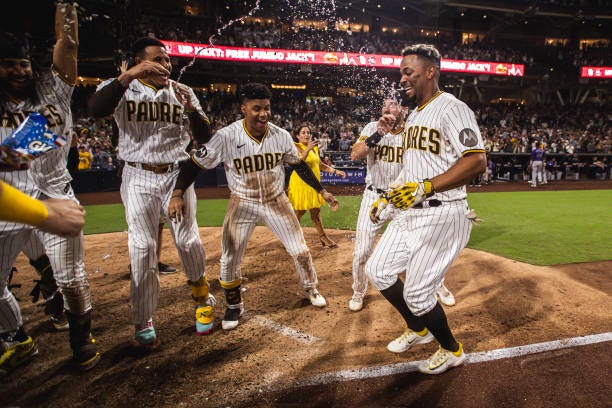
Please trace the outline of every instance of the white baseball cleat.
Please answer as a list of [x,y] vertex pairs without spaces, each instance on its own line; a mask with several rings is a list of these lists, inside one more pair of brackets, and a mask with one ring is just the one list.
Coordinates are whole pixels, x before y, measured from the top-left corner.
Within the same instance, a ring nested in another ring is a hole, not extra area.
[[312,305],[316,307],[325,307],[327,304],[325,298],[320,294],[316,288],[312,288],[312,289],[307,290],[307,294]]
[[454,296],[443,284],[437,291],[436,293],[442,303],[447,306],[454,306],[456,303]]
[[364,295],[359,294],[355,292],[349,302],[349,308],[350,310],[355,312],[360,311],[363,307],[363,303]]
[[428,374],[440,374],[453,367],[456,367],[462,364],[467,359],[461,343],[459,343],[459,350],[456,352],[452,352],[441,347],[430,357],[419,364],[418,368],[421,373]]
[[224,317],[222,321],[222,330],[232,330],[236,328],[239,323],[239,319],[242,315],[244,311],[244,308],[242,304],[240,304],[239,307],[233,307],[231,308],[227,307]]
[[415,345],[420,344],[425,344],[430,342],[434,340],[435,338],[429,330],[423,337],[410,329],[406,329],[406,331],[399,337],[389,343],[387,347],[388,350],[395,353],[401,353],[406,351],[410,349]]

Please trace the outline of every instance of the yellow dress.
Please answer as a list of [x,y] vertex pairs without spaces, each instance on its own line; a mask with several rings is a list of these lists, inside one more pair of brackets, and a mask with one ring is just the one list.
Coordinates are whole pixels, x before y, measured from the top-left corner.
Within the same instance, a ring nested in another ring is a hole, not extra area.
[[[294,170],[290,177],[288,188],[288,197],[294,209],[306,211],[315,208],[319,208],[326,203],[320,194],[302,180],[302,179]],[[308,154],[305,160],[306,163],[310,168],[319,181],[321,177],[320,170],[320,160],[318,147],[314,147]],[[307,147],[301,143],[295,143],[303,152]]]

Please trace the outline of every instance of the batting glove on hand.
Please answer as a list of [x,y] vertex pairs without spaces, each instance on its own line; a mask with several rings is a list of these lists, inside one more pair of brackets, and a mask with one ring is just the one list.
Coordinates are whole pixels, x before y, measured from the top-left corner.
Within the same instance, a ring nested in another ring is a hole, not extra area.
[[387,206],[389,202],[388,198],[387,198],[386,194],[382,194],[372,205],[369,214],[370,220],[371,218],[372,223],[376,224],[381,221],[381,215]]
[[430,180],[425,180],[422,182],[408,182],[401,186],[390,191],[388,195],[390,204],[401,210],[405,210],[415,205],[420,203],[435,193],[433,186]]

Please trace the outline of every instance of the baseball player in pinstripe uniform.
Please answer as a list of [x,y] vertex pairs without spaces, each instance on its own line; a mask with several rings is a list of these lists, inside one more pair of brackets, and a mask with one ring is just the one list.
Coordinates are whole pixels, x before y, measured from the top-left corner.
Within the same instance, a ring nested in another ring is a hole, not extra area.
[[23,252],[29,260],[30,265],[35,268],[40,278],[34,281],[36,284],[30,294],[34,303],[37,302],[41,294],[44,300],[44,310],[45,314],[50,316],[49,320],[55,330],[60,331],[66,330],[70,327],[64,312],[64,301],[61,293],[53,276],[53,271],[49,257],[46,254],[42,240],[43,238],[41,231],[35,230],[30,239],[23,248]]
[[288,132],[269,122],[271,92],[265,85],[253,83],[243,86],[239,94],[243,118],[219,130],[212,139],[192,156],[193,162],[182,168],[174,191],[170,211],[170,217],[182,217],[183,193],[195,179],[199,168],[213,168],[223,162],[231,194],[223,226],[220,282],[225,291],[227,308],[222,323],[223,329],[230,330],[237,327],[243,308],[240,289],[241,281],[241,264],[248,242],[257,222],[264,222],[280,240],[293,260],[303,288],[314,307],[326,307],[326,300],[317,290],[317,277],[311,256],[295,213],[284,191],[285,181],[284,163],[292,165],[296,171],[311,187],[320,192],[325,200],[335,211],[339,205],[332,194],[324,190],[306,163],[300,158],[291,136]]
[[[55,133],[70,138],[72,122],[70,101],[77,74],[78,21],[75,8],[71,5],[58,4],[55,19],[57,41],[53,53],[53,68],[34,76],[28,51],[7,37],[3,38],[0,45],[0,97],[1,117],[0,136],[3,141],[32,112],[39,112],[46,118],[49,129]],[[42,234],[44,244],[55,278],[64,297],[66,312],[70,327],[70,342],[75,362],[80,369],[87,370],[95,366],[100,357],[91,333],[91,297],[89,284],[85,273],[83,236],[82,232],[73,237],[59,236],[46,233]],[[0,372],[5,372],[37,352],[37,347],[32,338],[25,334],[18,304],[6,286],[8,276],[15,259],[33,233],[32,229],[21,224],[1,222],[0,227],[0,332],[5,342],[1,362]],[[4,181],[33,197],[76,200],[69,182],[71,178],[66,168],[67,153],[70,146],[69,140],[63,146],[44,155],[31,163],[29,170],[0,173]]]
[[[113,114],[119,130],[118,157],[125,162],[122,175],[121,194],[128,225],[128,241],[131,266],[131,313],[135,328],[136,343],[143,345],[155,344],[157,339],[152,318],[158,302],[160,284],[156,252],[160,216],[166,214],[172,191],[179,172],[179,162],[190,158],[185,150],[190,141],[190,131],[198,142],[206,142],[210,136],[210,123],[202,109],[192,89],[169,79],[172,66],[163,43],[153,38],[141,38],[134,43],[135,65],[115,78],[102,82],[89,102],[90,112],[98,118]],[[212,330],[214,318],[213,312],[214,298],[208,294],[208,284],[205,277],[205,253],[200,238],[196,217],[196,198],[194,190],[191,186],[185,193],[185,213],[181,223],[170,223],[170,229],[192,291],[195,307],[196,330],[199,335],[208,334]]]
[[[409,97],[414,98],[418,107],[411,112],[405,124],[404,155],[401,185],[382,197],[373,204],[372,211],[375,216],[386,202],[402,210],[390,223],[366,265],[366,272],[372,283],[401,314],[409,328],[400,337],[389,343],[388,349],[393,352],[403,352],[418,344],[427,343],[435,339],[440,343],[440,348],[430,358],[419,365],[419,371],[429,374],[438,374],[463,363],[466,357],[461,343],[457,342],[450,329],[443,308],[436,300],[436,292],[451,264],[468,242],[471,230],[471,222],[468,218],[465,184],[486,169],[486,159],[484,146],[473,111],[464,103],[449,94],[439,90],[440,54],[432,45],[418,44],[402,50],[403,59],[400,66],[401,84]],[[379,122],[379,132],[390,129],[395,118],[389,117]],[[405,275],[405,283],[400,279],[400,275]]]
[[366,185],[360,207],[357,223],[355,245],[353,257],[353,295],[349,302],[349,310],[358,311],[363,308],[363,300],[368,288],[368,281],[365,271],[365,265],[374,247],[376,238],[385,224],[382,220],[374,223],[370,218],[370,210],[373,203],[379,198],[379,194],[389,189],[390,184],[397,178],[402,168],[402,162],[404,151],[403,144],[404,118],[406,113],[402,111],[400,104],[394,99],[384,99],[382,110],[383,115],[391,115],[397,118],[389,132],[384,134],[378,133],[378,121],[368,123],[362,130],[359,139],[354,145],[351,152],[351,160],[355,161],[365,158],[367,166]]
[[[368,281],[365,271],[365,265],[374,247],[376,238],[385,224],[381,219],[371,220],[370,211],[373,203],[379,198],[379,194],[383,193],[391,187],[396,186],[391,184],[399,177],[403,166],[404,142],[404,126],[408,108],[402,108],[395,99],[384,99],[381,120],[391,117],[395,118],[391,130],[383,136],[378,132],[378,121],[369,123],[364,127],[358,140],[353,147],[351,153],[351,160],[359,160],[365,157],[367,165],[366,185],[361,204],[357,223],[355,245],[353,257],[353,295],[349,302],[349,309],[356,312],[362,310],[364,297],[368,287]],[[450,291],[442,283],[436,294],[445,305],[451,306],[455,304],[454,297]],[[385,213],[385,221],[389,220],[396,213],[390,207]]]

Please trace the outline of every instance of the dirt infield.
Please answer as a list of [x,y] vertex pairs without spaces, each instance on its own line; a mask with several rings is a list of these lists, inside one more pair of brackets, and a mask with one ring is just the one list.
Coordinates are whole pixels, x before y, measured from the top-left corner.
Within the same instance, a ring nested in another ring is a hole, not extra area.
[[[341,245],[334,249],[322,248],[313,229],[304,229],[329,307],[315,310],[299,292],[293,264],[278,241],[263,227],[256,227],[243,263],[245,315],[237,329],[227,333],[220,329],[224,300],[219,284],[220,228],[200,228],[207,254],[207,274],[220,305],[215,309],[216,326],[211,336],[196,336],[189,290],[183,273],[161,276],[161,297],[154,319],[161,345],[153,351],[138,350],[129,344],[134,332],[128,318],[129,277],[126,233],[86,235],[86,262],[94,299],[94,331],[104,357],[92,373],[76,374],[68,363],[69,349],[66,333],[52,333],[40,309],[28,297],[34,272],[21,254],[15,281],[23,286],[14,290],[20,299],[27,328],[40,344],[40,355],[4,379],[0,391],[0,406],[143,406],[222,407],[278,406],[391,407],[407,406],[474,407],[605,407],[612,406],[612,396],[609,376],[611,341],[467,365],[432,378],[413,372],[396,372],[376,378],[312,382],[312,378],[344,370],[376,370],[426,358],[436,347],[432,342],[397,356],[387,351],[385,344],[403,331],[400,317],[376,291],[370,288],[363,312],[351,313],[346,305],[352,293],[351,260],[354,232],[332,230],[329,235]],[[467,248],[453,265],[447,277],[447,286],[456,294],[457,306],[446,308],[451,326],[469,354],[611,332],[612,261],[547,267],[529,265]],[[163,259],[174,266],[181,266],[167,230],[164,234]]]

